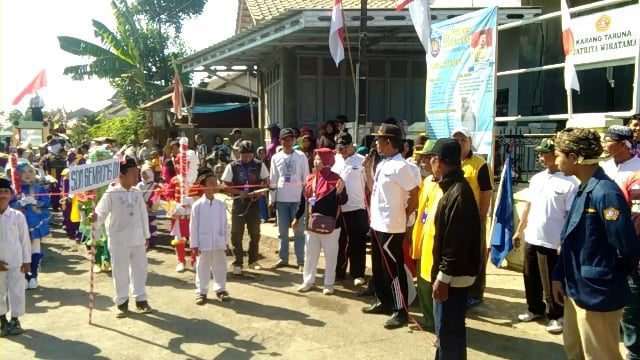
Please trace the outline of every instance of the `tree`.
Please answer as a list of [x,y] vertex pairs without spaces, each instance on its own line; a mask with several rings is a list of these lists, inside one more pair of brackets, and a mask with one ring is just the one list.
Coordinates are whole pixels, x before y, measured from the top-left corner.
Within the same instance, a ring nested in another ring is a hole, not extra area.
[[[179,38],[166,31],[148,18],[149,14],[144,14],[141,9],[153,9],[152,5],[171,1],[140,1],[134,4],[135,10],[124,0],[113,0],[111,4],[116,22],[116,29],[112,30],[97,20],[92,21],[95,36],[99,39],[102,45],[69,36],[58,36],[59,44],[62,50],[78,56],[91,58],[90,63],[66,67],[63,74],[71,76],[75,80],[82,80],[95,77],[108,80],[130,109],[135,109],[142,103],[160,95],[163,89],[170,85],[173,77],[172,64],[175,60],[187,54],[186,47]],[[192,12],[198,9],[189,8]],[[140,4],[146,4],[143,8]]]
[[182,25],[184,21],[202,13],[208,0],[192,0],[188,1],[182,0],[137,0],[132,6],[135,12],[141,15],[161,28],[170,28],[176,35],[180,35],[182,31]]
[[89,138],[106,137],[110,137],[116,139],[121,144],[131,144],[135,140],[139,141],[147,137],[148,127],[147,129],[144,114],[140,111],[131,111],[127,116],[111,118],[112,119],[102,119],[100,123],[88,129],[87,133]]

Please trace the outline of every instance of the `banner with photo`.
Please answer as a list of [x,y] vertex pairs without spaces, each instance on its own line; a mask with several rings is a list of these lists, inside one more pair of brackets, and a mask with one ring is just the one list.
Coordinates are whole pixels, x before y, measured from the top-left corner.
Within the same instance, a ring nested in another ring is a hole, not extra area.
[[426,103],[426,126],[429,137],[434,139],[450,137],[453,130],[459,127],[469,128],[473,137],[473,147],[477,153],[490,155],[492,148],[495,99],[495,81],[497,34],[497,7],[491,7],[439,22],[432,25],[430,49],[426,56],[427,68]]

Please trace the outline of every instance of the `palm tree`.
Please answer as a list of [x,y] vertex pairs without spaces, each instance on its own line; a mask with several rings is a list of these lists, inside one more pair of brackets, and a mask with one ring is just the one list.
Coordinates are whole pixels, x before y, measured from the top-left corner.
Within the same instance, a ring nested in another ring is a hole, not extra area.
[[[59,44],[62,50],[78,56],[91,58],[90,62],[84,64],[71,66],[64,68],[64,74],[70,76],[75,80],[83,80],[95,77],[108,80],[114,86],[129,108],[134,108],[157,94],[162,85],[152,81],[153,75],[149,73],[144,56],[145,52],[145,41],[149,36],[125,0],[113,0],[111,4],[116,21],[116,28],[115,32],[111,30],[100,21],[92,20],[95,36],[101,41],[102,45],[98,45],[78,38],[66,36],[58,36]],[[162,79],[168,82],[169,79]]]

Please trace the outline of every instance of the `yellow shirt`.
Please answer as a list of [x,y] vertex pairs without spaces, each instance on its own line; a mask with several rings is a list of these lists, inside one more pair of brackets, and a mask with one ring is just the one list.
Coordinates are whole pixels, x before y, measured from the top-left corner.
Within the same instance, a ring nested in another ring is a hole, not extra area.
[[463,170],[465,179],[467,180],[473,192],[476,203],[479,207],[480,195],[480,187],[478,179],[479,172],[482,167],[486,162],[483,158],[476,155],[472,155],[472,156],[464,160],[462,164],[462,170]]
[[430,275],[433,264],[433,250],[435,230],[435,224],[434,219],[437,206],[443,194],[443,192],[438,183],[434,182],[432,176],[428,176],[423,182],[419,195],[418,216],[412,232],[412,252],[411,254],[414,259],[420,259],[420,276],[425,280],[430,281]]

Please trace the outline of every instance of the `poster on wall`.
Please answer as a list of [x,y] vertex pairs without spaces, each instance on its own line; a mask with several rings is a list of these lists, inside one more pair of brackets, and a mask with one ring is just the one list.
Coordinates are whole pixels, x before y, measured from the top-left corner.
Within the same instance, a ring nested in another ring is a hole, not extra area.
[[426,128],[430,138],[441,138],[450,137],[453,130],[461,126],[469,129],[473,137],[473,147],[477,153],[490,155],[492,147],[495,99],[495,81],[497,34],[497,7],[492,7],[470,13],[441,22],[432,25],[430,50],[427,54],[426,117]]
[[574,47],[573,58],[575,64],[585,64],[625,59],[634,58],[638,55],[640,34],[640,27],[637,23],[640,16],[640,5],[633,5],[584,16],[572,18],[572,24],[574,39]]

